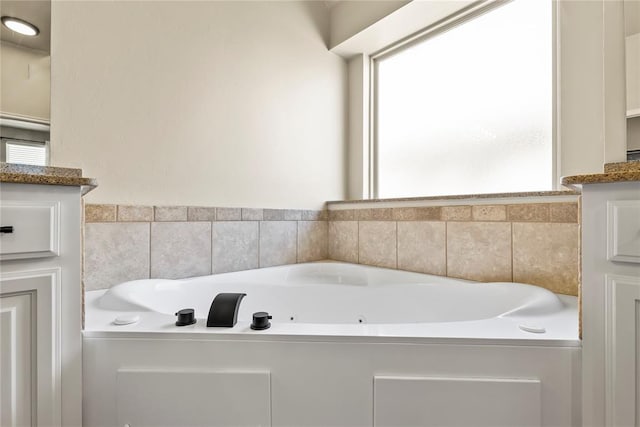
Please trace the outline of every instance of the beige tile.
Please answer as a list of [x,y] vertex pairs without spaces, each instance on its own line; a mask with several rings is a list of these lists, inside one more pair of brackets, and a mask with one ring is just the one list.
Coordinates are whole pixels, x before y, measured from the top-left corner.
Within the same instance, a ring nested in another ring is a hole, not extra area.
[[356,212],[356,218],[360,221],[377,221],[392,220],[392,212],[393,212],[391,208],[368,208],[364,209],[358,209]]
[[258,268],[259,264],[258,256],[259,254],[259,225],[257,221],[230,221],[226,222],[217,222],[213,223],[212,236],[212,269],[214,274]]
[[262,221],[263,219],[263,209],[247,208],[242,208],[241,216],[243,221]]
[[348,209],[344,210],[329,210],[329,221],[352,221],[356,220],[357,216],[357,210],[353,209]]
[[328,211],[324,210],[302,210],[301,212],[303,221],[326,221],[328,216]]
[[407,207],[405,208],[393,208],[392,220],[401,221],[411,221],[420,220],[425,221],[430,220],[437,221],[441,219],[441,207]]
[[443,206],[441,212],[441,217],[443,221],[468,221],[472,219],[471,212],[471,206]]
[[116,221],[116,212],[117,210],[116,205],[96,204],[86,204],[85,207],[85,215],[84,213],[86,223],[107,222],[112,222]]
[[293,220],[297,221],[302,219],[302,212],[301,210],[293,209],[285,209],[284,212],[284,220]]
[[326,221],[298,221],[298,232],[297,237],[298,241],[297,258],[297,262],[307,262],[327,259],[328,255],[328,226]]
[[520,222],[526,221],[527,222],[549,222],[549,204],[518,204],[516,205],[507,205],[507,218],[509,221]]
[[265,221],[283,221],[281,220],[289,221],[302,220],[302,211],[293,209],[264,209],[264,213],[263,217]]
[[445,222],[436,221],[432,222],[422,221],[402,221],[397,223],[398,243],[398,269],[412,271],[443,276],[446,276],[446,226]]
[[216,221],[240,221],[242,218],[241,212],[241,208],[216,208]]
[[359,223],[358,245],[359,251],[359,263],[369,265],[388,268],[396,268],[397,259],[396,254],[396,222],[392,221],[364,221]]
[[188,215],[188,221],[207,221],[211,222],[216,220],[216,208],[212,207],[188,207],[187,217]]
[[578,210],[578,203],[576,202],[574,203],[553,203],[549,205],[550,209],[550,222],[569,223],[577,223],[579,215]]
[[333,260],[354,263],[358,263],[358,222],[354,221],[331,221],[328,223],[329,245],[329,258]]
[[154,217],[153,206],[126,205],[118,205],[117,214],[117,220],[121,222],[152,222]]
[[86,290],[104,289],[125,281],[149,278],[150,255],[149,251],[150,243],[150,223],[96,223],[85,225],[84,236],[84,282]]
[[506,221],[506,205],[476,205],[472,207],[472,219],[475,221]]
[[538,285],[559,293],[578,296],[580,244],[579,237],[580,232],[578,224],[532,223],[513,223],[513,259],[514,281]]
[[260,248],[259,261],[260,267],[265,267],[296,263],[297,257],[297,225],[296,221],[264,221],[260,223]]
[[211,274],[211,222],[153,222],[151,226],[151,277],[171,279],[199,276]]
[[499,222],[449,222],[447,226],[447,276],[480,281],[511,281],[512,277],[511,252],[511,224]]
[[187,221],[187,206],[156,206],[154,210],[154,221],[162,222],[183,221]]
[[263,220],[268,221],[281,221],[285,219],[285,209],[264,209],[263,212]]

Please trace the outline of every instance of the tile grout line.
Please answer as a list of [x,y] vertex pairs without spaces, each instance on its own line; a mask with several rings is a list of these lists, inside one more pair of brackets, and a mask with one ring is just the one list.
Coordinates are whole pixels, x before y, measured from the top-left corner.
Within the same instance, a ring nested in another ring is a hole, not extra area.
[[300,263],[299,259],[300,253],[299,247],[300,233],[300,220],[296,220],[296,263]]
[[299,238],[300,232],[300,221],[296,221],[296,264],[300,262],[299,257],[299,248],[300,242]]
[[445,277],[449,277],[448,264],[448,221],[444,221],[445,227],[445,234],[444,238],[445,238],[444,244],[445,252]]
[[328,220],[323,222],[327,223],[326,224],[326,238],[325,242],[326,244],[325,259],[330,259],[329,254],[329,224]]
[[210,274],[214,274],[213,251],[214,253],[213,234],[213,221],[209,221],[210,225]]
[[356,262],[358,264],[360,264],[360,237],[359,233],[360,227],[360,221],[356,221],[357,226],[356,243],[357,243]]
[[[152,222],[150,222],[148,223],[149,229],[149,272],[148,277],[150,280],[151,276],[151,272],[152,268],[151,261],[152,242],[152,238],[151,234],[152,228],[151,226]],[[154,214],[154,219],[155,217],[155,212]]]
[[395,262],[395,269],[397,269],[399,268],[398,261],[398,252],[399,248],[398,247],[399,245],[398,240],[399,242],[398,233],[398,221],[395,221],[395,247],[396,251]]
[[514,235],[514,231],[513,222],[510,222],[510,232],[511,260],[511,282],[514,282],[514,243],[513,245],[514,240],[513,235]]

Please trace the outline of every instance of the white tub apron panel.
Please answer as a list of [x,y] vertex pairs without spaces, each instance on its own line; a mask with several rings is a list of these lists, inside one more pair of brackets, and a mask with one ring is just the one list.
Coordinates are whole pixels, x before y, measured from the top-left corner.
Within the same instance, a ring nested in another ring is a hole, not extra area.
[[517,380],[505,378],[459,378],[387,377],[381,376],[374,379],[374,427],[463,427],[527,426],[536,427],[541,426],[541,384],[539,380]]
[[242,426],[270,426],[270,376],[268,372],[245,372],[239,371],[221,372],[197,370],[145,370],[119,369],[117,373],[117,410],[118,426],[174,426],[189,427],[204,426],[219,427]]

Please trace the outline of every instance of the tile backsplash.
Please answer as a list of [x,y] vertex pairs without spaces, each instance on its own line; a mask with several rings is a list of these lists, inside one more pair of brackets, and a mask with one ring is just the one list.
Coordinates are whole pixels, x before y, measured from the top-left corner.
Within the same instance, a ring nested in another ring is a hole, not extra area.
[[578,295],[580,275],[580,233],[578,200],[569,202],[564,201],[544,203],[530,202],[511,204],[483,204],[444,206],[345,209],[329,210],[329,259],[479,281],[512,281],[539,285],[561,294]]
[[84,284],[86,290],[101,289],[126,281],[149,278],[181,278],[251,269],[279,265],[328,259],[328,227],[326,211],[166,206],[85,205],[84,254]]
[[522,202],[511,204],[473,202],[467,205],[408,207],[369,207],[347,208],[330,206],[328,211],[306,210],[169,206],[85,205],[84,282],[87,290],[107,288],[123,281],[148,278],[180,278],[327,259],[481,281],[513,281],[540,285],[558,293],[577,295],[579,291],[580,247],[579,201],[576,195],[575,202],[560,198],[558,202]]

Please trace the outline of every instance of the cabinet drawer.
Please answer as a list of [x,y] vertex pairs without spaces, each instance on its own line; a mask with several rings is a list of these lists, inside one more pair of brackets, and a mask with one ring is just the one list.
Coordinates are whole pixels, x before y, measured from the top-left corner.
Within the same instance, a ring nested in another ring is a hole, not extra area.
[[640,263],[640,200],[620,200],[607,202],[607,256],[608,260],[613,261],[636,263]]
[[[0,207],[0,224],[5,232],[0,233],[0,260],[7,260],[59,256],[59,229],[60,207],[59,202],[4,201]],[[7,230],[8,226],[12,229]]]

